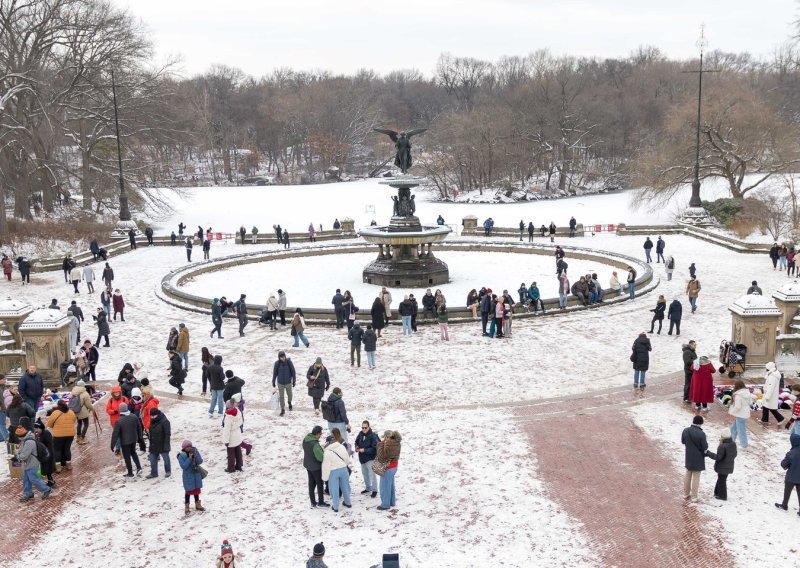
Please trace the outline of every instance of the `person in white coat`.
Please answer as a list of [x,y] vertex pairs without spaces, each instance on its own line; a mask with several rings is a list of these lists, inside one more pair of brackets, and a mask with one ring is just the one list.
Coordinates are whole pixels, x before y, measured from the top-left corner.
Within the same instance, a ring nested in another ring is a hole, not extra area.
[[665,272],[667,276],[667,281],[671,281],[674,270],[675,265],[675,261],[672,255],[668,255],[666,259],[665,264]]
[[226,403],[226,411],[223,419],[222,428],[223,428],[222,437],[223,442],[227,450],[227,466],[226,473],[232,473],[235,471],[242,471],[243,465],[243,461],[241,445],[243,438],[241,429],[242,423],[242,417],[233,400],[229,399]]
[[769,415],[771,412],[779,425],[786,419],[777,411],[778,405],[779,387],[781,375],[778,371],[774,362],[770,362],[765,365],[767,373],[765,378],[763,398],[762,399],[762,415],[761,422],[766,424],[769,420]]
[[73,284],[75,294],[80,294],[78,286],[81,281],[82,276],[82,272],[80,268],[76,265],[70,270],[69,275],[70,282]]
[[287,308],[287,300],[285,292],[281,289],[278,289],[278,307],[281,323],[282,326],[286,326],[285,312]]
[[266,303],[266,310],[269,314],[268,318],[270,322],[270,327],[273,331],[277,329],[277,322],[279,306],[279,302],[276,297],[275,293],[271,293]]
[[69,346],[71,352],[78,344],[80,336],[80,323],[77,317],[68,312],[69,322],[68,336]]
[[734,390],[728,412],[734,419],[731,429],[731,436],[735,443],[738,435],[740,442],[739,446],[743,449],[748,447],[748,440],[746,426],[746,422],[751,414],[751,404],[754,397],[742,380],[736,380],[734,386]]
[[329,493],[332,501],[332,510],[338,513],[341,488],[344,507],[352,508],[348,468],[351,464],[351,458],[343,442],[342,434],[338,428],[333,428],[332,433],[332,440],[325,445],[322,466],[322,480],[328,482]]
[[386,323],[387,325],[391,317],[391,310],[392,296],[389,290],[384,286],[379,296],[384,306]]
[[133,373],[136,379],[140,382],[148,378],[148,373],[144,366],[143,362],[134,362],[133,365],[134,372]]
[[94,287],[93,283],[96,278],[94,270],[92,266],[88,265],[83,268],[82,275],[83,279],[86,283],[87,287],[89,293],[94,293]]

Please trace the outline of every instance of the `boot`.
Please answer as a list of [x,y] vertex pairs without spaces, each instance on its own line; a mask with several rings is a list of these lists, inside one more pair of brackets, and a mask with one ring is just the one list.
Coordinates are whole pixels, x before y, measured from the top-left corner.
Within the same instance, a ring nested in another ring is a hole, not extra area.
[[61,474],[60,473],[62,472],[62,468],[61,464],[56,464],[55,467],[55,473]]
[[76,442],[80,445],[85,445],[89,443],[85,437],[79,437],[78,442]]
[[72,470],[72,467],[71,462],[67,461],[65,467],[64,465],[65,470],[70,471]]
[[[195,501],[195,509],[198,511],[205,511],[205,509],[202,505],[200,500],[196,500],[198,501]],[[188,509],[188,504],[187,507]]]
[[187,516],[190,512],[190,505],[189,503],[185,503],[185,514],[187,514]]

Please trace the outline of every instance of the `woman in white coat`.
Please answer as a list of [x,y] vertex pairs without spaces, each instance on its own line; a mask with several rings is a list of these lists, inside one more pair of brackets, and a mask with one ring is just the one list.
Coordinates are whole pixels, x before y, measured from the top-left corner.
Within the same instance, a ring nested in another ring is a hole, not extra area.
[[777,410],[778,406],[779,386],[781,375],[778,371],[774,362],[770,362],[765,365],[767,373],[765,378],[764,391],[762,402],[762,415],[761,422],[766,424],[769,420],[769,415],[771,412],[779,425],[786,419]]
[[667,281],[671,281],[674,269],[675,263],[674,258],[670,255],[666,257],[665,266],[665,272],[667,276]]
[[346,448],[343,444],[343,439],[339,429],[335,427],[332,431],[333,440],[325,445],[322,466],[322,479],[327,482],[334,512],[338,512],[339,506],[339,494],[341,489],[344,507],[352,508],[348,468],[351,463],[351,458]]
[[228,462],[226,472],[231,474],[235,471],[242,471],[243,465],[243,461],[241,445],[243,440],[241,428],[242,422],[242,415],[236,407],[233,400],[229,399],[226,403],[226,410],[222,425],[223,429],[222,438],[227,450],[227,458]]
[[731,403],[728,412],[734,419],[731,429],[731,436],[735,443],[737,436],[740,438],[740,447],[743,449],[748,447],[748,442],[746,426],[746,422],[751,414],[751,404],[753,400],[753,396],[742,380],[736,380],[734,386],[734,390]]

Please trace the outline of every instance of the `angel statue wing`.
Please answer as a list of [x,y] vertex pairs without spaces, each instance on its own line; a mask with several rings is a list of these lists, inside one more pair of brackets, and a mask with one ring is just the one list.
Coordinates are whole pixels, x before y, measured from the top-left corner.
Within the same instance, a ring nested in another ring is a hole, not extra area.
[[420,134],[426,131],[428,129],[426,128],[421,128],[417,129],[413,129],[405,133],[407,138],[410,138],[415,135]]
[[374,131],[388,135],[393,142],[397,142],[398,138],[398,133],[395,131],[389,129],[377,128],[373,128],[373,132]]

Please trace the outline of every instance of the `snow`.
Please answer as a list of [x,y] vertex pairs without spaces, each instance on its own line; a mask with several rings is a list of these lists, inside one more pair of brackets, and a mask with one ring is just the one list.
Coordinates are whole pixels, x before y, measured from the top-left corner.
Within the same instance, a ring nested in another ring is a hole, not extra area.
[[33,310],[23,322],[20,327],[24,329],[29,328],[63,327],[69,323],[65,314],[59,310],[44,308]]
[[756,294],[743,295],[732,304],[729,308],[731,312],[741,315],[777,315],[781,313],[779,309],[775,306],[774,301],[769,297]]

